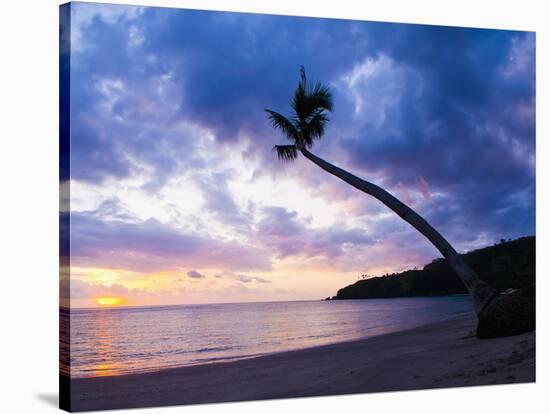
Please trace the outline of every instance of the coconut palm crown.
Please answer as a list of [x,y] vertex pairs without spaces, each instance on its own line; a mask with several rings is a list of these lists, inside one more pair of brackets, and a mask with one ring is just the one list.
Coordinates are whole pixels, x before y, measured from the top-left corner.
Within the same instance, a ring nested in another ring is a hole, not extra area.
[[329,121],[328,115],[333,109],[332,94],[327,86],[319,82],[314,83],[308,82],[305,71],[305,67],[301,66],[300,71],[300,80],[291,102],[292,115],[288,118],[277,112],[267,109],[264,110],[269,114],[269,119],[273,127],[280,130],[294,144],[288,145],[276,145],[273,150],[277,152],[278,158],[283,161],[292,161],[297,158],[299,149],[307,148],[311,148],[315,139],[320,139],[324,134],[326,125]]

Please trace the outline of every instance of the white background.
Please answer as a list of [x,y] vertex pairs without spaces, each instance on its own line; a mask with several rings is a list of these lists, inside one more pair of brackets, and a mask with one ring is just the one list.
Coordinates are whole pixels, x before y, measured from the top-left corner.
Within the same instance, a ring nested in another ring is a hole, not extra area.
[[[10,413],[39,413],[57,411],[57,350],[58,176],[58,0],[13,0],[1,2],[0,41],[0,129],[0,305],[0,359],[0,411]],[[546,279],[549,268],[544,253],[548,251],[548,218],[543,214],[548,208],[548,166],[542,161],[549,156],[545,133],[547,124],[548,71],[548,13],[544,9],[545,1],[395,0],[372,1],[342,0],[328,2],[300,0],[298,6],[292,0],[173,0],[169,1],[135,1],[139,4],[328,17],[528,30],[537,30],[537,269],[538,277],[537,384],[464,388],[458,389],[254,402],[122,411],[136,413],[216,413],[345,412],[470,413],[493,412],[503,413],[548,412],[550,387],[548,322],[550,318],[549,306],[541,300],[548,292]]]

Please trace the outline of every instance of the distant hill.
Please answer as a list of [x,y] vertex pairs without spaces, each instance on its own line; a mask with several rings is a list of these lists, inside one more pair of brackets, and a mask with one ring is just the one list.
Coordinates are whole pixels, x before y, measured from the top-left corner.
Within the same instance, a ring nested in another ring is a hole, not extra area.
[[[357,299],[426,296],[448,295],[466,293],[466,289],[461,281],[448,265],[445,259],[441,258],[433,261],[421,270],[409,270],[402,272],[364,279],[343,288],[338,291],[336,296],[327,299],[337,300],[342,299]],[[482,279],[498,290],[502,291],[508,288],[520,288],[535,283],[535,236],[531,236],[508,241],[503,240],[498,244],[469,252],[461,256],[479,275]]]

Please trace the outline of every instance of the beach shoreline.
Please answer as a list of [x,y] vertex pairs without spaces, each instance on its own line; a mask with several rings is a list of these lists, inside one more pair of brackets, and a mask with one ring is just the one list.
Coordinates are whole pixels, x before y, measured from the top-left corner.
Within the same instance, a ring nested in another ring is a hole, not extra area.
[[367,338],[269,354],[240,360],[187,366],[140,374],[70,379],[71,395],[71,411],[84,411],[159,406],[333,395],[485,385],[535,382],[535,332],[510,337],[479,341],[473,334],[476,321],[472,314],[448,319],[411,329]]

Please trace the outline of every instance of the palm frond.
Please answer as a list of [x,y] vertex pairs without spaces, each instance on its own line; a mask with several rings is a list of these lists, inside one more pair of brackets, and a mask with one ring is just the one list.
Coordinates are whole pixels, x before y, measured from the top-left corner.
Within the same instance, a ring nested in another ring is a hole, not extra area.
[[297,149],[296,145],[275,145],[273,149],[273,150],[277,152],[278,159],[282,161],[289,162],[295,160],[297,157]]
[[307,84],[307,79],[304,65],[301,65],[300,68],[300,72],[301,84],[302,82],[305,87]]
[[296,141],[298,140],[298,133],[297,129],[291,120],[287,119],[286,117],[274,111],[267,109],[264,110],[270,115],[268,117],[273,127],[279,129],[290,139]]
[[304,66],[300,66],[300,80],[294,94],[291,104],[291,106],[295,113],[297,118],[303,123],[306,122],[315,115],[318,109],[324,109],[328,111],[332,111],[333,107],[332,95],[328,87],[320,82],[313,84],[309,83],[307,79]]
[[321,83],[317,82],[309,96],[309,104],[312,108],[312,110],[319,109],[324,109],[328,111],[333,111],[333,103],[332,94],[328,86]]
[[329,120],[328,116],[325,110],[318,110],[309,121],[306,128],[307,134],[311,139],[317,139],[321,138],[325,131],[325,128]]
[[309,94],[307,78],[304,66],[302,64],[300,67],[300,80],[295,90],[293,98],[291,102],[291,106],[298,119],[304,122],[307,117],[307,107],[308,109],[307,101]]
[[304,120],[307,116],[307,96],[306,92],[305,87],[301,81],[296,88],[293,98],[291,102],[291,107],[296,115],[300,120]]

